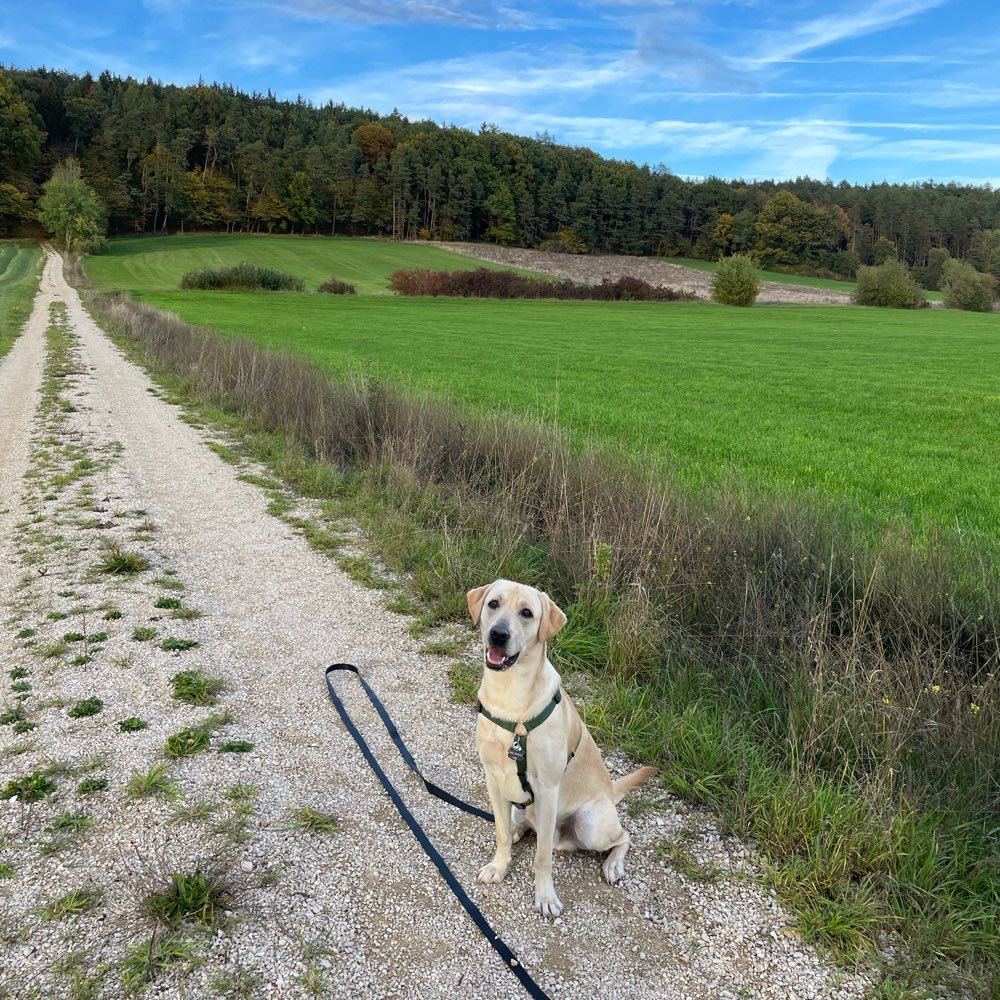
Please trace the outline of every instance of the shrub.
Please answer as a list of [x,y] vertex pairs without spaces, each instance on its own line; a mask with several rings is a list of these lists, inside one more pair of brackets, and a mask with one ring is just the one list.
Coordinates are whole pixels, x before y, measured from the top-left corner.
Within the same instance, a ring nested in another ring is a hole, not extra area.
[[927,304],[924,293],[904,264],[894,259],[890,259],[877,266],[859,268],[854,302],[861,305],[889,308],[915,308]]
[[305,287],[304,280],[293,275],[243,261],[234,266],[193,270],[184,275],[180,284],[181,289],[206,290],[267,291],[303,291]]
[[356,289],[354,285],[348,282],[333,277],[318,287],[318,292],[339,295],[356,295]]
[[511,271],[478,268],[452,272],[421,269],[395,271],[390,280],[390,289],[401,295],[414,296],[443,296],[509,299],[540,299],[621,301],[625,300],[648,301],[670,301],[695,299],[693,295],[654,285],[637,278],[623,276],[613,280],[605,278],[599,285],[577,284],[568,280],[557,281],[521,275]]
[[979,272],[967,261],[949,260],[944,263],[942,287],[945,303],[948,307],[967,311],[984,312],[992,312],[995,286],[995,280],[992,276]]
[[721,259],[712,281],[712,298],[717,302],[727,305],[746,307],[753,305],[759,293],[759,270],[750,255],[738,254]]

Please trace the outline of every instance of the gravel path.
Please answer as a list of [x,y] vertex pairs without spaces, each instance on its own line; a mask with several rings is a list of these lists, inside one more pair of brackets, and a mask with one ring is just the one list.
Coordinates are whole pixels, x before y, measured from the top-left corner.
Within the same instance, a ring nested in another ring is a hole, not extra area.
[[[420,655],[405,618],[385,610],[386,595],[360,587],[267,510],[267,497],[208,447],[207,440],[98,329],[64,281],[59,257],[49,254],[33,318],[0,369],[0,604],[3,614],[1,712],[22,706],[23,720],[0,727],[0,784],[38,772],[56,788],[31,806],[13,797],[0,805],[0,883],[0,998],[125,996],[121,976],[155,974],[145,996],[514,998],[524,995],[453,899],[368,770],[325,697],[323,666],[338,659],[361,665],[429,779],[485,804],[485,786],[474,748],[472,711],[449,700],[446,658]],[[431,799],[405,768],[357,688],[341,681],[344,698],[389,773],[466,888],[539,983],[555,998],[846,998],[864,995],[864,981],[827,965],[802,943],[789,918],[757,883],[751,851],[714,831],[707,819],[653,788],[637,818],[623,817],[634,840],[622,886],[606,887],[593,855],[558,856],[554,873],[566,911],[552,924],[532,912],[531,843],[517,848],[508,881],[489,890],[476,886],[475,873],[492,852],[491,827]],[[228,874],[231,912],[215,929],[158,930],[142,901],[174,872],[200,870]],[[214,707],[193,707],[173,700],[169,678],[194,667],[228,684]],[[64,303],[69,355],[41,380],[49,302]],[[167,761],[165,739],[213,716],[208,750]],[[132,575],[111,575],[94,568],[114,547],[145,556],[150,566]],[[295,826],[292,810],[305,806],[337,818],[338,832],[321,836]],[[130,795],[128,781],[159,762],[170,765],[161,794]],[[87,891],[80,913],[59,917],[48,906],[76,888]],[[79,700],[97,696],[104,709],[87,718],[68,714]],[[149,722],[143,731],[122,733],[117,722],[135,716]],[[230,739],[252,742],[250,753],[219,751]],[[180,652],[162,649],[166,638],[199,644]],[[78,787],[87,780],[108,787],[85,795]],[[632,765],[611,756],[613,773]]]
[[[488,244],[436,243],[441,248],[470,257],[513,266],[571,280],[596,284],[605,278],[613,280],[623,276],[638,277],[650,283],[692,293],[705,300],[710,299],[712,274],[648,257],[621,255],[585,255],[555,254],[535,250],[503,247]],[[852,293],[801,285],[762,281],[757,301],[763,303],[824,305],[852,305]]]

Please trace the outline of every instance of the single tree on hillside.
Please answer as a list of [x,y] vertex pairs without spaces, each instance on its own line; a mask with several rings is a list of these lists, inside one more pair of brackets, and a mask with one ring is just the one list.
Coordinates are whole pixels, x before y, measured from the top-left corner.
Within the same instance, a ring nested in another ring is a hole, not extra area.
[[44,192],[38,203],[38,218],[53,237],[66,252],[96,250],[103,244],[107,229],[107,214],[104,204],[90,185],[81,176],[79,163],[70,157],[56,166],[50,179],[44,184]]

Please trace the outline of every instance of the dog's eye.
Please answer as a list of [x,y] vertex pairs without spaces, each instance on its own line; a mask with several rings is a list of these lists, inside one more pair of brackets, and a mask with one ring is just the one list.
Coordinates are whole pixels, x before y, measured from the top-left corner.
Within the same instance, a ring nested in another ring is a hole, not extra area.
[[522,617],[528,618],[529,619],[533,617],[533,612],[528,608],[524,608],[520,613]]
[[499,602],[497,599],[493,599],[488,602],[488,608],[495,609],[499,607]]

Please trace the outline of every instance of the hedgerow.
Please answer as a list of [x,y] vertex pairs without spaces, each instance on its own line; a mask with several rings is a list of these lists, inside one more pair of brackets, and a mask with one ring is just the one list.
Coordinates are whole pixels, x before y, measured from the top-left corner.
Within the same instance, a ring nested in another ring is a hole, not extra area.
[[625,276],[613,280],[605,279],[598,285],[578,284],[568,280],[556,281],[522,275],[512,271],[477,269],[450,272],[421,269],[395,271],[390,278],[390,289],[404,296],[442,296],[508,299],[540,299],[622,301],[667,301],[694,300],[696,296],[665,287],[651,285],[641,279]]
[[305,286],[303,279],[290,274],[244,261],[236,265],[226,267],[206,268],[190,271],[183,276],[180,285],[181,289],[192,290],[278,291],[303,291]]

